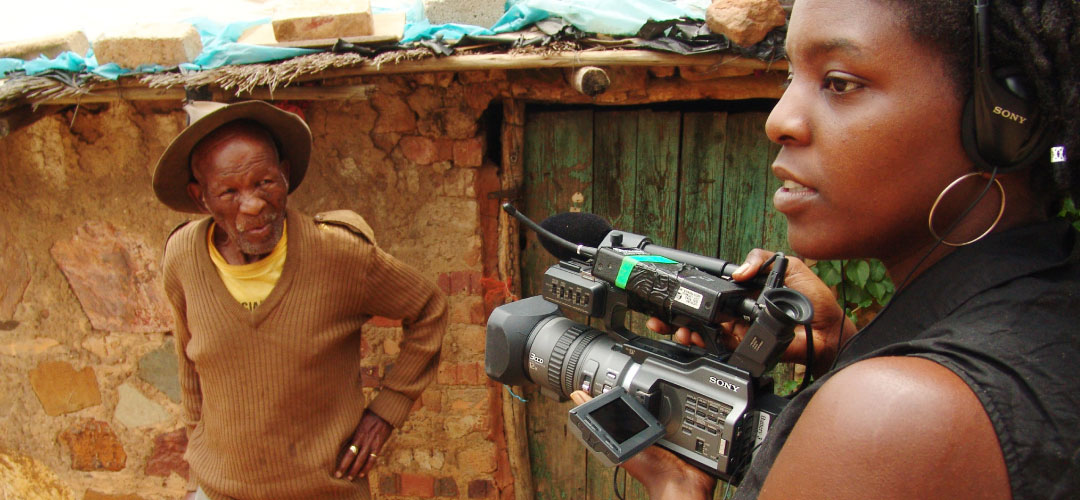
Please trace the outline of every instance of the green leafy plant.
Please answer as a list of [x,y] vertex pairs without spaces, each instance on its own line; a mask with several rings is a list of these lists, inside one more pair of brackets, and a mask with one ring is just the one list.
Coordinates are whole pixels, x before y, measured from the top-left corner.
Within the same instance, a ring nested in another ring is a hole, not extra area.
[[1066,198],[1060,211],[1059,211],[1058,216],[1068,220],[1076,230],[1080,231],[1080,208],[1077,207],[1071,198]]
[[801,382],[801,377],[789,380],[785,380],[779,383],[775,388],[774,393],[781,396],[788,396],[794,392]]
[[[895,292],[894,285],[887,275],[885,267],[879,260],[844,260],[818,261],[811,268],[828,286],[836,288],[839,301],[851,320],[857,323],[860,312],[874,310],[884,306],[891,298]],[[1075,229],[1080,231],[1080,209],[1071,198],[1066,198],[1061,209],[1057,215],[1070,222]]]
[[812,268],[826,285],[837,289],[838,301],[853,322],[858,323],[857,319],[860,312],[882,307],[890,300],[896,290],[888,276],[884,265],[879,260],[817,261]]

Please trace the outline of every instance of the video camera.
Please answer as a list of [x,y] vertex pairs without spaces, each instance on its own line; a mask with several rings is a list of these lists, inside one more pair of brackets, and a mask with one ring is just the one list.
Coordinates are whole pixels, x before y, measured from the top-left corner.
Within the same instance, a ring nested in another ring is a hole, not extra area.
[[[778,253],[766,280],[735,283],[729,275],[736,266],[720,260],[656,245],[643,236],[613,229],[596,215],[579,213],[561,214],[543,221],[578,240],[577,244],[534,223],[507,203],[502,208],[541,236],[542,243],[561,260],[544,272],[542,294],[500,306],[493,311],[487,322],[485,368],[488,377],[508,385],[539,384],[544,395],[564,402],[575,389],[585,391],[596,398],[569,411],[570,430],[603,462],[614,467],[655,442],[714,476],[737,484],[751,457],[787,400],[772,393],[772,379],[763,376],[793,339],[795,325],[809,324],[814,311],[807,297],[783,286],[787,258]],[[637,311],[701,333],[707,349],[637,336],[625,327],[626,312]],[[721,347],[722,322],[739,318],[750,325],[744,338],[733,352]],[[560,308],[604,321],[604,331],[565,318]],[[586,245],[600,239],[596,247]]]

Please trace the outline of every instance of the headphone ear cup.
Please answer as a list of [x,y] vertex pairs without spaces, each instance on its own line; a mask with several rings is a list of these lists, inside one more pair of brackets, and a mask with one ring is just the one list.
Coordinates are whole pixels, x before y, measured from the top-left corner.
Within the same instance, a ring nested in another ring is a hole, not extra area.
[[998,172],[1007,172],[1031,165],[1049,146],[1049,139],[1044,122],[1037,107],[1028,97],[1031,93],[1023,82],[1022,74],[1018,69],[1013,68],[995,72],[994,78],[984,72],[976,72],[973,93],[965,105],[961,132],[963,146],[978,170],[989,172],[997,168]]

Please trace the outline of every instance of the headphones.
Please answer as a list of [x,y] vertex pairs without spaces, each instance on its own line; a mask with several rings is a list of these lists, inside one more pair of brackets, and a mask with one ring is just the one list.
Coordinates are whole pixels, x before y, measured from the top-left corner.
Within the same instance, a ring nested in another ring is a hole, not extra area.
[[1046,153],[1050,145],[1050,137],[1044,120],[1034,100],[1034,92],[1028,88],[1021,70],[1015,67],[992,70],[989,59],[989,0],[974,0],[974,44],[975,50],[973,91],[965,106],[962,127],[962,143],[969,157],[974,161],[976,170],[986,172],[1009,172],[1029,166],[1038,158]]

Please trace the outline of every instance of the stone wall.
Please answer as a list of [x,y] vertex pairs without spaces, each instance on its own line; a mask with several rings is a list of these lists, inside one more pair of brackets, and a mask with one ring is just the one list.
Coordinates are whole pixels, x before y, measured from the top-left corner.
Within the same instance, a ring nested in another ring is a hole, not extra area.
[[[0,139],[0,333],[0,498],[169,499],[183,496],[188,468],[181,458],[187,442],[181,422],[171,318],[160,287],[159,255],[167,234],[186,217],[162,207],[153,196],[150,183],[154,161],[186,122],[179,103],[118,103],[71,108]],[[616,69],[610,90],[590,99],[571,90],[563,70],[487,71],[368,77],[324,84],[374,84],[370,100],[288,102],[304,115],[314,134],[312,165],[303,185],[290,197],[290,205],[308,213],[339,208],[355,209],[369,221],[382,248],[422,270],[449,295],[450,321],[436,382],[423,394],[403,428],[395,432],[370,481],[375,498],[514,498],[502,422],[502,388],[487,380],[483,370],[484,324],[488,310],[505,300],[509,287],[498,279],[496,200],[486,196],[504,184],[498,158],[487,158],[486,137],[498,137],[499,112],[483,115],[499,99],[628,104],[676,99],[765,97],[778,94],[781,77],[771,73],[683,81],[676,69]],[[397,352],[400,327],[392,321],[376,317],[364,327],[362,384],[371,392]]]
[[[167,233],[186,216],[164,209],[151,194],[150,181],[153,162],[186,121],[178,103],[154,105],[117,103],[104,107],[75,109],[47,118],[0,141],[0,274],[0,395],[0,498],[179,498],[185,489],[187,469],[181,458],[186,441],[182,428],[170,313],[160,288],[159,255]],[[451,320],[436,381],[422,396],[406,425],[395,434],[372,480],[378,498],[412,497],[495,498],[496,447],[490,438],[489,387],[482,368],[484,308],[481,280],[482,260],[477,181],[484,161],[484,141],[479,119],[489,101],[463,102],[463,87],[451,74],[437,78],[382,78],[371,101],[297,104],[315,134],[312,169],[289,203],[309,213],[336,208],[350,208],[366,216],[383,248],[420,269],[449,294]],[[364,329],[362,384],[373,388],[396,353],[401,328],[394,322],[376,317]]]

